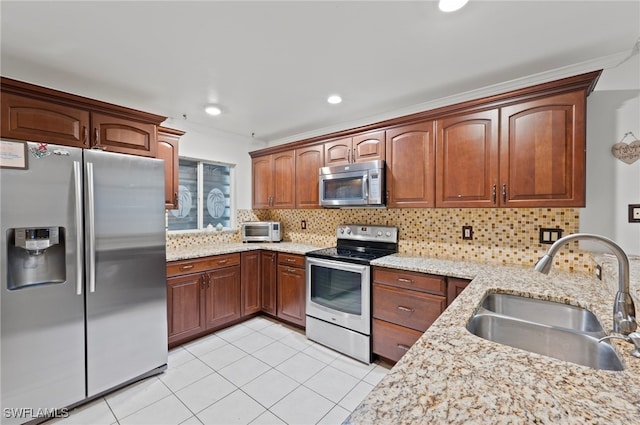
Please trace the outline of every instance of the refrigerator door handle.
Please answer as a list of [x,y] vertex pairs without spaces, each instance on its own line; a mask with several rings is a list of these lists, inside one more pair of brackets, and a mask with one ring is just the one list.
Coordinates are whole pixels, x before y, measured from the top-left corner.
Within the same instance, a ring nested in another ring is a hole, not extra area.
[[93,163],[87,161],[87,205],[88,209],[87,213],[88,233],[88,270],[89,290],[92,294],[96,290],[95,267],[95,214],[94,191],[94,180]]
[[82,289],[84,278],[83,242],[83,215],[82,192],[82,171],[80,161],[74,161],[73,165],[74,169],[75,202],[76,234],[76,283],[76,295],[82,295]]

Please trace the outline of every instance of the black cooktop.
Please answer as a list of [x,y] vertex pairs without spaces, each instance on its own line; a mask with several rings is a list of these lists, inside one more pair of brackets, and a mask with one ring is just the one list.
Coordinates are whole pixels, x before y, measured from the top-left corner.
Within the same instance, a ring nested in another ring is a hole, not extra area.
[[355,247],[331,247],[327,248],[308,252],[305,254],[310,257],[334,260],[360,264],[368,264],[373,260],[397,252],[397,250],[389,249],[378,249]]

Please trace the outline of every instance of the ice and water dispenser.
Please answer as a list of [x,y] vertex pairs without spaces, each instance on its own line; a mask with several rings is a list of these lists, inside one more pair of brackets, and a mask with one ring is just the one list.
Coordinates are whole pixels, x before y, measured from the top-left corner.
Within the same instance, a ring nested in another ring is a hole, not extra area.
[[30,227],[28,228],[13,228],[7,230],[7,285],[9,290],[16,290],[31,286],[38,285],[64,283],[66,279],[65,246],[65,233],[63,227]]

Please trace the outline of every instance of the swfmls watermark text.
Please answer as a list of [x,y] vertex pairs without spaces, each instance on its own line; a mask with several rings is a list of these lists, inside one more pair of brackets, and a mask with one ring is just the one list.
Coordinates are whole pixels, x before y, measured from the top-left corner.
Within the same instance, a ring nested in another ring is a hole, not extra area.
[[69,417],[69,410],[66,408],[55,409],[57,408],[3,408],[3,414],[4,418],[9,419],[11,418],[16,419],[28,419],[26,420],[41,418],[65,418]]

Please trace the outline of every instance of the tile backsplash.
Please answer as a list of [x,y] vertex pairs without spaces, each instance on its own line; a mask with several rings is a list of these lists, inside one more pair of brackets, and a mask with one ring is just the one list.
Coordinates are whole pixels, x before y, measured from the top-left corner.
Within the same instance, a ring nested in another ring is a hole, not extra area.
[[[322,246],[331,246],[336,244],[335,230],[339,224],[371,224],[395,226],[399,228],[399,251],[404,254],[437,258],[476,261],[493,264],[509,264],[531,266],[547,251],[549,245],[539,244],[539,228],[561,228],[564,235],[579,232],[579,210],[571,208],[436,208],[376,209],[360,208],[356,209],[238,210],[238,223],[254,220],[270,220],[282,222],[285,241]],[[577,241],[562,249],[555,259],[556,268],[571,271],[592,272],[594,265],[589,252],[579,250]],[[201,232],[179,235],[168,235],[168,247],[192,243],[240,242],[239,232]],[[462,226],[473,226],[473,240],[462,240]],[[306,230],[301,228],[302,219],[306,222]]]

